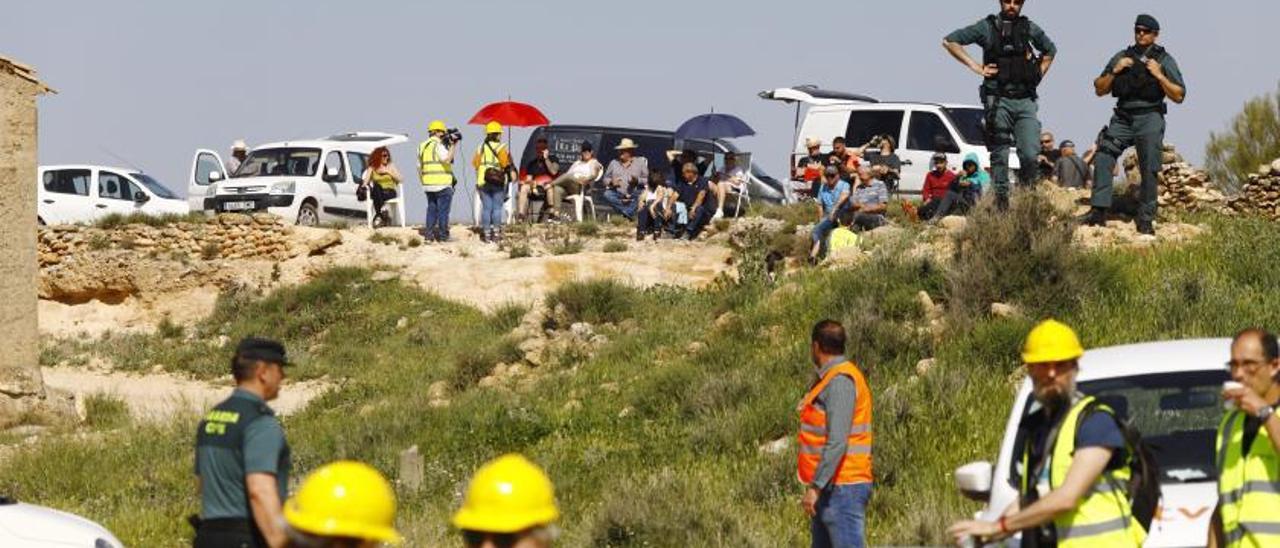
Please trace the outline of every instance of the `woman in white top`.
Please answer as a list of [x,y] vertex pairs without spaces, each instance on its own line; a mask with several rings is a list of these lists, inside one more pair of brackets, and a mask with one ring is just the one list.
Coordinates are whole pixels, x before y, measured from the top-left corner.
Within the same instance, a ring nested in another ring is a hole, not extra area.
[[604,167],[594,156],[594,152],[590,143],[584,141],[581,146],[580,159],[574,162],[568,170],[553,181],[548,188],[548,205],[552,206],[551,213],[552,221],[558,218],[558,206],[565,196],[577,194],[594,182],[599,180],[603,176]]
[[735,154],[730,153],[725,155],[724,168],[717,174],[718,180],[715,184],[714,190],[717,198],[717,210],[712,220],[723,218],[725,203],[730,192],[741,194],[746,191],[747,177],[746,171],[737,165],[737,159]]
[[636,218],[637,226],[636,241],[642,241],[644,237],[651,234],[655,241],[659,238],[663,227],[669,216],[668,211],[667,196],[671,190],[667,188],[665,176],[659,171],[651,171],[646,185],[639,194],[637,201]]

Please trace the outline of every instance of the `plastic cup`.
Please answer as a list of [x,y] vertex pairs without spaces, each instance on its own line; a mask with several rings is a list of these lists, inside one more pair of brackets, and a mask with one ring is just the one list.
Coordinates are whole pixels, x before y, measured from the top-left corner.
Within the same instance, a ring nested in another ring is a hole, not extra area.
[[[1235,381],[1225,381],[1223,384],[1223,392],[1244,388],[1244,385]],[[1226,399],[1228,400],[1224,400],[1224,409],[1228,411],[1235,411],[1237,408],[1234,400]]]

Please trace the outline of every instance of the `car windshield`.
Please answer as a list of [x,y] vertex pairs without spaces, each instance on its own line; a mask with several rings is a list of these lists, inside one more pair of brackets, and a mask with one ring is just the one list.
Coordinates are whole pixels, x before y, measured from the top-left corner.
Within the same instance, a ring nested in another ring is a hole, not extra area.
[[311,177],[315,175],[318,168],[321,150],[313,148],[272,148],[255,150],[249,154],[241,165],[231,177],[235,178],[265,176],[288,176]]
[[[1220,396],[1222,383],[1228,379],[1224,370],[1163,373],[1083,382],[1078,386],[1079,391],[1093,396],[1113,409],[1139,431],[1150,446],[1164,483],[1187,483],[1211,481],[1216,478],[1214,448],[1217,427],[1224,413]],[[1028,400],[1026,408],[1029,412],[1037,406]]]
[[953,122],[965,142],[971,145],[984,145],[985,141],[983,129],[984,110],[976,108],[945,108],[946,112]]
[[153,194],[157,197],[167,199],[176,199],[177,197],[171,190],[150,176],[142,173],[134,173],[130,175],[149,190]]

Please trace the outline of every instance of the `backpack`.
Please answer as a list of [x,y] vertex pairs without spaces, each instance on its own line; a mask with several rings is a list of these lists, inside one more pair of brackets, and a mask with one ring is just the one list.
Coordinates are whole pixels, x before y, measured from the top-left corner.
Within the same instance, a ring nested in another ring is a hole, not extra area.
[[1108,413],[1115,420],[1123,435],[1128,451],[1128,465],[1130,469],[1130,478],[1125,485],[1119,486],[1124,488],[1129,500],[1132,516],[1148,531],[1159,507],[1162,496],[1160,482],[1160,471],[1151,447],[1142,437],[1139,431],[1128,422],[1120,419],[1109,409],[1097,409],[1103,403],[1096,400],[1086,406],[1079,416],[1080,422],[1096,411]]

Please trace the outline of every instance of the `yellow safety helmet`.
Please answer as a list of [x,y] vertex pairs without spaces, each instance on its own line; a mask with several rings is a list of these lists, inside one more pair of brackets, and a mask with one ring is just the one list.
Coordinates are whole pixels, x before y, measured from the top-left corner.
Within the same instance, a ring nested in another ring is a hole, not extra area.
[[294,496],[284,506],[285,521],[295,530],[319,536],[356,538],[395,544],[401,543],[401,537],[394,528],[396,505],[395,496],[391,485],[377,470],[365,464],[352,461],[338,461],[324,466],[307,476]]
[[442,132],[447,131],[447,127],[444,121],[440,120],[434,120],[430,122],[428,129],[429,132],[436,131],[440,131]]
[[486,124],[486,134],[493,134],[497,133],[499,134],[503,132],[503,128],[501,124],[495,121],[491,121]]
[[516,533],[536,526],[549,524],[559,518],[559,511],[555,501],[553,485],[542,469],[522,456],[515,454],[509,454],[488,462],[477,470],[469,485],[462,507],[453,517],[452,524],[459,529],[493,533]]
[[1052,319],[1048,319],[1041,322],[1031,330],[1026,339],[1022,353],[1023,362],[1028,364],[1069,361],[1080,358],[1083,354],[1084,350],[1075,331],[1067,325]]

